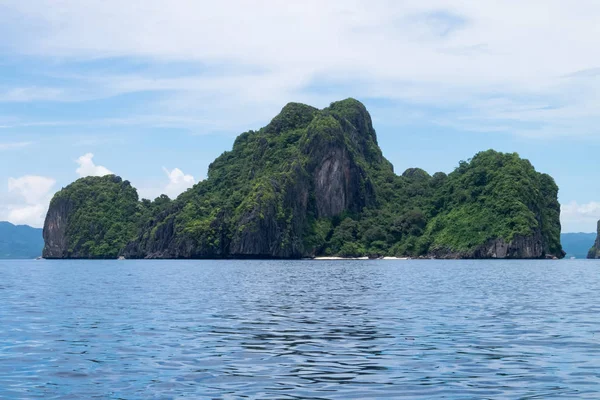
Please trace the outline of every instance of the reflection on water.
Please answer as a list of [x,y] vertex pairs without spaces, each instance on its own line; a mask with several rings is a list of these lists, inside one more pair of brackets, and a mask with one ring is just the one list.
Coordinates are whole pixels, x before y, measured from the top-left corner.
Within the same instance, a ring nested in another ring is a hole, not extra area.
[[321,261],[160,261],[88,262],[0,261],[0,398],[244,398],[337,399],[366,398],[600,398],[600,263],[594,261]]

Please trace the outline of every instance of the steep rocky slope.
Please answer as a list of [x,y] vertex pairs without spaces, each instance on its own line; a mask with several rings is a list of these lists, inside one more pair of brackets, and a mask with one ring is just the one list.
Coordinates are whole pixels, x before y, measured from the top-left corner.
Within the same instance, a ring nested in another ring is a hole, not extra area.
[[590,250],[588,254],[588,258],[591,259],[600,259],[600,220],[598,223],[598,227],[597,232],[598,232],[596,240],[593,247]]
[[226,152],[209,166],[208,179],[177,199],[168,210],[150,220],[140,236],[126,247],[125,253],[127,257],[195,258],[202,257],[296,258],[315,253],[315,248],[305,241],[316,220],[330,218],[346,212],[360,213],[365,206],[375,204],[375,192],[367,169],[382,163],[383,158],[377,144],[370,117],[363,105],[352,99],[332,105],[323,111],[301,104],[289,103],[270,124],[259,132],[248,131],[237,138],[231,152]]
[[131,186],[129,182],[113,175],[102,177],[88,177],[79,180],[56,194],[52,200],[44,224],[43,235],[45,243],[43,254],[44,258],[116,258],[125,246],[136,234],[141,216],[137,193]]
[[382,155],[369,113],[360,102],[348,98],[322,110],[291,102],[263,129],[243,133],[236,139],[232,150],[224,153],[210,165],[207,179],[171,201],[164,195],[154,201],[137,201],[136,191],[118,177],[88,178],[76,182],[57,194],[50,207],[44,233],[46,244],[44,255],[49,258],[88,258],[124,256],[130,258],[295,258],[320,255],[360,256],[364,255],[429,256],[448,258],[526,258],[561,257],[558,189],[550,176],[536,172],[531,164],[515,155],[489,151],[480,153],[450,174],[437,173],[432,176],[418,168],[410,168],[401,175],[396,175],[391,164]]

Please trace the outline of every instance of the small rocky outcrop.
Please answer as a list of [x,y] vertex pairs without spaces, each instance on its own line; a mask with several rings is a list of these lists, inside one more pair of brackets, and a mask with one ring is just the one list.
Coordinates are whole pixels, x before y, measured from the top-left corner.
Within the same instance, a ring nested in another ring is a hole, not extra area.
[[588,259],[600,259],[600,222],[599,220],[597,230],[598,234],[594,245],[590,250],[588,254]]
[[558,254],[554,254],[550,253],[544,243],[544,238],[539,230],[532,235],[528,236],[516,236],[509,242],[502,238],[490,239],[485,243],[470,250],[457,252],[450,249],[437,249],[431,253],[431,257],[442,259],[535,259],[558,258],[564,257],[564,253]]
[[130,183],[114,175],[109,175],[102,177],[92,177],[82,178],[58,192],[51,201],[44,225],[43,234],[45,245],[42,257],[49,259],[80,258],[87,259],[116,259],[127,243],[135,237],[141,216],[137,193]]

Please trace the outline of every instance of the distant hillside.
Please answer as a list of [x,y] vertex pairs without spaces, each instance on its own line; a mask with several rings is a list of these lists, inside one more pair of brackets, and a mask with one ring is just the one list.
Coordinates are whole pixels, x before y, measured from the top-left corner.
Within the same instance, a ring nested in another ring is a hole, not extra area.
[[0,222],[0,259],[27,259],[41,256],[44,245],[42,233],[42,229],[33,228],[29,226],[23,225],[16,226],[8,222]]
[[561,239],[563,250],[567,253],[566,258],[574,257],[583,259],[586,258],[590,249],[594,244],[596,237],[596,233],[561,233]]

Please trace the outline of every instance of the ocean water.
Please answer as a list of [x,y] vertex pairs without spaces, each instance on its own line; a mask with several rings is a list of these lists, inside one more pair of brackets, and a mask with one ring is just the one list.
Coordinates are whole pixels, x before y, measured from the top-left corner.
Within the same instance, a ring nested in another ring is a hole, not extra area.
[[600,261],[393,261],[0,261],[0,398],[89,399],[169,399],[173,398],[328,399],[400,398],[431,399],[600,398]]

